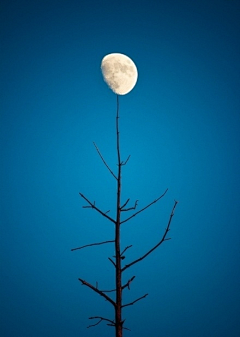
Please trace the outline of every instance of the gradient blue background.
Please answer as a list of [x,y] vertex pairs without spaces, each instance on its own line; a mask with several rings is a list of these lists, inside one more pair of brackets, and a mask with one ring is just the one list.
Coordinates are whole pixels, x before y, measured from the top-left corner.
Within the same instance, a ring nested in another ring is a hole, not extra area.
[[128,95],[120,97],[120,120],[122,158],[131,157],[123,172],[123,201],[130,196],[132,203],[139,198],[139,210],[170,188],[163,200],[122,226],[122,247],[134,244],[127,252],[124,262],[129,263],[155,245],[163,234],[174,200],[179,200],[173,220],[170,234],[171,240],[166,242],[147,258],[124,273],[124,281],[135,275],[131,290],[124,290],[124,304],[149,292],[148,297],[124,310],[123,315],[131,332],[125,331],[123,336],[180,337],[226,336],[235,337],[240,336],[240,228],[239,224],[240,120],[240,4],[239,0],[97,1],[84,0],[52,1],[7,1],[0,3],[1,49],[1,243],[1,320],[0,335],[4,337],[20,337],[113,336],[115,331],[104,323],[87,330],[89,316],[101,315],[113,319],[113,311],[110,305],[94,292],[80,284],[78,276],[105,289],[114,287],[114,268],[107,258],[113,255],[113,244],[71,252],[71,248],[90,243],[113,239],[114,231],[113,225],[93,210],[83,209],[84,202],[77,193],[81,191],[104,211],[111,210],[110,215],[115,215],[116,184],[99,157],[91,142],[95,141],[109,165],[116,170],[115,114],[116,110],[116,97],[103,81],[100,66],[103,57],[110,52],[122,52],[132,58],[138,67],[139,77],[136,87]]

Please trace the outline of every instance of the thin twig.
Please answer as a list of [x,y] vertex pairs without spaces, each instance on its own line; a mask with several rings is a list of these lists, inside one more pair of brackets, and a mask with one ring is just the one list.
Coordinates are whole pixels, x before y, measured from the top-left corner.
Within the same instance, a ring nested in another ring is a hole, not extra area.
[[135,213],[133,215],[126,219],[122,221],[121,220],[121,224],[125,223],[126,222],[135,216],[149,207],[153,204],[157,202],[159,200],[167,193],[168,189],[166,189],[166,190],[162,195],[146,206],[142,209]]
[[120,255],[121,256],[122,256],[124,252],[128,249],[132,247],[132,245],[128,246],[127,246]]
[[125,162],[121,162],[122,167],[123,166],[127,164],[128,160],[129,160],[131,155],[129,155]]
[[127,200],[123,205],[124,206],[121,206],[120,210],[122,210],[127,204],[130,200],[130,198],[128,199]]
[[156,245],[145,254],[141,257],[137,259],[129,264],[126,265],[122,270],[122,272],[131,266],[138,262],[142,260],[151,253],[159,246],[165,241],[169,239],[166,239],[166,236],[169,230],[172,218],[174,214],[174,211],[178,202],[179,201],[175,201],[174,205],[172,209],[168,223],[168,224],[162,238],[158,243],[157,245]]
[[109,257],[108,258],[114,266],[115,268],[116,266],[116,265],[114,261]]
[[95,202],[94,204],[87,199],[82,193],[79,193],[80,196],[88,202],[91,206],[92,207],[86,206],[82,206],[85,208],[92,208],[96,210],[105,217],[111,221],[111,222],[116,223],[115,220],[110,217],[105,213],[101,211],[98,207],[95,206]]
[[[93,327],[99,324],[102,320],[101,318],[96,324],[93,324],[86,327],[88,328]],[[93,317],[88,318],[91,319],[95,317]]]
[[129,279],[127,283],[123,286],[122,285],[122,290],[126,288],[127,286],[130,291],[130,284],[135,278],[135,276],[134,276],[130,279]]
[[82,282],[82,285],[86,285],[87,286],[93,290],[101,296],[102,296],[115,307],[116,305],[114,301],[109,297],[101,291],[99,290],[95,287],[89,283],[80,278],[77,279]]
[[135,204],[133,207],[127,208],[125,209],[121,208],[121,211],[128,211],[136,209],[136,208],[138,204],[138,199],[137,201],[136,199]]
[[116,176],[110,168],[104,159],[100,152],[100,151],[94,141],[93,143],[100,157],[105,165],[116,180],[117,180],[117,177]]
[[126,319],[122,320],[121,322],[123,329],[125,329],[129,331],[131,331],[129,328],[123,327],[124,322],[125,324]]
[[115,289],[111,289],[113,290],[100,290],[103,292],[113,292],[117,290]]
[[148,294],[146,294],[141,297],[130,303],[123,305],[122,304],[122,308],[128,306],[132,305],[138,301],[146,297]]
[[89,244],[79,247],[71,249],[71,251],[79,250],[80,249],[91,246],[98,245],[102,245],[103,244],[115,242],[114,240],[111,240],[102,242],[98,243],[95,243]]
[[[96,317],[89,317],[89,319],[99,319],[99,321],[95,324],[90,325],[86,328],[89,328],[97,325],[102,321],[104,320],[105,321],[109,322],[115,326],[115,322],[112,320],[99,316],[94,316]],[[109,325],[108,323],[107,325]]]

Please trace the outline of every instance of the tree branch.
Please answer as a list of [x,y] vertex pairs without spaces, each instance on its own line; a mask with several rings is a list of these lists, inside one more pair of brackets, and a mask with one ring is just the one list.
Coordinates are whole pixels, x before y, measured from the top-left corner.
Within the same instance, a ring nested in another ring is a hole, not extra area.
[[148,294],[146,294],[141,297],[130,303],[123,305],[122,304],[122,308],[128,306],[132,305],[138,301],[146,297]]
[[137,259],[129,264],[126,265],[122,270],[122,272],[131,266],[138,262],[142,260],[155,250],[160,245],[165,241],[170,239],[166,239],[166,236],[169,230],[170,230],[170,226],[172,218],[174,214],[174,211],[178,202],[179,201],[175,201],[174,205],[171,212],[167,227],[162,238],[157,245],[156,245],[145,254],[141,257]]
[[131,331],[129,328],[123,327],[123,329],[130,331]]
[[[105,213],[100,210],[100,209],[95,206],[95,202],[94,204],[87,199],[82,193],[79,193],[80,196],[88,202],[91,207],[88,208],[92,208],[96,210],[105,217],[111,221],[111,222],[116,223],[115,220],[110,217]],[[86,208],[87,207],[89,206],[82,206]]]
[[114,266],[116,269],[116,264],[115,263],[109,256],[108,258]]
[[124,206],[121,206],[120,210],[122,210],[127,204],[130,200],[130,198],[128,199],[127,200],[123,205]]
[[116,176],[110,168],[104,159],[100,152],[100,151],[96,145],[94,141],[93,143],[100,157],[105,165],[116,180],[117,180],[117,177]]
[[122,162],[120,163],[122,167],[123,166],[126,165],[128,161],[129,160],[131,155],[129,155],[125,162]]
[[167,193],[168,189],[166,189],[166,190],[160,197],[156,199],[152,202],[146,206],[142,209],[135,213],[131,216],[128,218],[122,221],[121,220],[121,224],[125,223],[126,222],[135,216],[149,207],[153,204],[157,202],[159,200]]
[[124,252],[128,249],[132,247],[132,245],[128,246],[127,246],[120,255],[121,256],[122,256]]
[[71,249],[71,251],[73,251],[85,248],[86,247],[97,245],[101,245],[103,244],[115,242],[114,240],[111,240],[102,242],[98,243],[95,243],[89,244],[79,247]]
[[[102,321],[104,320],[105,321],[109,322],[115,326],[115,322],[112,320],[110,320],[106,318],[99,316],[95,316],[93,317],[89,317],[89,319],[101,319],[95,324],[90,325],[86,328],[89,328],[97,325]],[[109,325],[108,323],[107,325]]]
[[113,292],[117,290],[115,289],[111,289],[113,290],[100,290],[103,292]]
[[[128,211],[136,209],[136,208],[138,204],[138,200],[136,200],[135,203],[136,204],[132,207],[125,209],[123,209],[124,206],[121,207],[121,211]],[[129,198],[128,201],[130,200]]]
[[82,282],[82,285],[86,285],[87,286],[97,293],[101,296],[102,296],[115,307],[116,305],[114,301],[109,297],[101,291],[97,289],[97,288],[93,286],[89,283],[80,278],[77,279],[81,282]]
[[122,290],[127,287],[128,287],[129,291],[130,289],[130,283],[134,280],[135,276],[134,276],[130,279],[129,279],[127,283],[123,286],[122,285]]

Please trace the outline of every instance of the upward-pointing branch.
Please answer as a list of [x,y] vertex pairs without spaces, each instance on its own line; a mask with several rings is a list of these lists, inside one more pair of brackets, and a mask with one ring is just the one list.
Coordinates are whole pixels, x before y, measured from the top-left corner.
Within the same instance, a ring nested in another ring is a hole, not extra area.
[[146,297],[147,296],[149,295],[147,294],[144,295],[130,303],[123,305],[122,304],[122,308],[128,306],[132,305],[138,301]]
[[155,250],[160,245],[165,241],[170,239],[166,239],[166,236],[169,230],[170,230],[170,226],[172,218],[174,214],[174,211],[178,202],[179,201],[175,201],[174,205],[172,209],[172,211],[170,215],[167,227],[161,240],[151,249],[145,254],[141,257],[135,260],[129,264],[126,265],[122,270],[122,272],[134,264],[142,260]]

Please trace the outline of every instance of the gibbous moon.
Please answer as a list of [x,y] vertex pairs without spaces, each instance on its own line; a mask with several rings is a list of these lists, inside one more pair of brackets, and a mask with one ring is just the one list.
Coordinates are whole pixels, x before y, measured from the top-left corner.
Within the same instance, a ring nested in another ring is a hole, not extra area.
[[101,66],[102,73],[105,81],[115,94],[124,95],[130,92],[134,87],[137,81],[138,75],[137,67],[131,59],[127,56],[123,54],[117,53],[112,53],[107,55],[102,59]]

